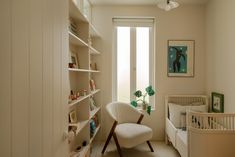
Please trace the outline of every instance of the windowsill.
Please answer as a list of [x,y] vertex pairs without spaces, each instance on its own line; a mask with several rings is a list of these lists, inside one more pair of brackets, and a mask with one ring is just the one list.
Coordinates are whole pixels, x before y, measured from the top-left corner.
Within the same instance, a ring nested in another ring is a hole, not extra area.
[[[135,108],[142,112],[142,111],[146,111],[144,110],[140,107],[137,107]],[[151,111],[155,111],[155,108],[151,108]]]

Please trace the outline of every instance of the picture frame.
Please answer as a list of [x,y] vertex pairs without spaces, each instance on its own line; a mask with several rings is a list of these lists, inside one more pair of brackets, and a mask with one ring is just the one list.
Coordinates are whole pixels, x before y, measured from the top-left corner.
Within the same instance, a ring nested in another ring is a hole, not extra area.
[[79,66],[80,68],[77,55],[75,53],[71,52],[71,58],[70,62],[75,66],[72,68],[77,68],[78,70]]
[[72,110],[69,114],[69,119],[70,123],[77,123],[78,119],[77,118],[77,114],[75,110]]
[[225,112],[224,111],[224,95],[219,93],[214,92],[213,91],[211,95],[212,101],[212,112],[221,113]]
[[167,49],[167,76],[170,77],[194,77],[194,70],[195,46],[195,40],[168,40]]

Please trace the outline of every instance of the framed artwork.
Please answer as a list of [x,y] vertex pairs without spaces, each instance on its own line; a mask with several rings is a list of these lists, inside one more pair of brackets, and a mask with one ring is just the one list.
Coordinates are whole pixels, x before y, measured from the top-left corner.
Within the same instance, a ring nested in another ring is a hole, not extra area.
[[79,68],[79,64],[77,55],[76,54],[71,52],[71,61],[69,61],[73,64],[73,68]]
[[77,123],[77,115],[75,110],[73,110],[69,113],[69,117],[70,123]]
[[212,97],[211,95],[212,99],[212,110],[213,112],[222,113],[224,112],[224,95],[219,93],[213,92],[212,93]]
[[168,63],[167,69],[168,73],[168,77],[194,77],[194,59],[195,41],[193,40],[168,40],[168,49],[167,47],[168,53],[167,55],[168,61],[167,65]]

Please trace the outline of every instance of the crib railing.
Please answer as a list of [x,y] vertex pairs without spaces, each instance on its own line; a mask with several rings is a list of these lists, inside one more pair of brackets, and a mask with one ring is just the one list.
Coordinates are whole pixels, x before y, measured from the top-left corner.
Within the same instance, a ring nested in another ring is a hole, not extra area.
[[208,100],[207,96],[201,95],[170,95],[166,97],[166,101],[167,105],[169,103],[174,103],[182,105],[190,105],[191,103],[198,102],[204,102],[202,103],[206,105],[208,104]]
[[222,130],[235,131],[235,114],[217,113],[209,113],[193,112],[189,112],[187,115],[187,127],[190,128],[204,130]]

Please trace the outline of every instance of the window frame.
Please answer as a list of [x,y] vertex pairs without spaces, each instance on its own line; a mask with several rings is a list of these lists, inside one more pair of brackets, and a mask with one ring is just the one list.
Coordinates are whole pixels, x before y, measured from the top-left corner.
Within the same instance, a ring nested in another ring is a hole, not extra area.
[[[149,81],[155,90],[156,89],[155,82],[155,67],[156,69],[155,62],[155,32],[155,18],[151,17],[141,18],[125,18],[115,17],[117,18],[113,18],[113,38],[112,69],[112,99],[113,101],[117,101],[117,27],[130,27],[130,57],[130,80],[132,80],[130,86],[130,90],[136,90],[136,27],[150,27],[149,46]],[[155,99],[156,95],[151,97],[150,98],[150,103],[152,107],[152,110],[155,110]],[[133,100],[135,99],[133,93],[130,93],[130,99]]]

